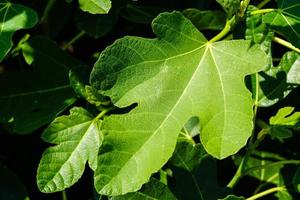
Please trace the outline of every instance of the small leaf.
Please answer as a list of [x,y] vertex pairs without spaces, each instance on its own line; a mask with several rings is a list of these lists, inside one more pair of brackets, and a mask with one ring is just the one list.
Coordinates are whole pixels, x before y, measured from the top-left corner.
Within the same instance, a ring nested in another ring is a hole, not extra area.
[[224,28],[226,21],[226,13],[219,11],[206,10],[204,11],[193,8],[190,8],[183,11],[184,16],[191,20],[195,27],[196,27],[200,30],[221,30]]
[[109,0],[77,0],[79,1],[79,5],[80,9],[86,12],[88,12],[92,14],[107,14],[109,11],[111,7],[111,1]]
[[148,199],[155,200],[176,200],[176,198],[168,188],[167,185],[164,184],[157,180],[153,178],[149,181],[149,182],[145,184],[143,188],[141,190],[137,192],[129,193],[125,195],[113,197],[112,196],[111,200],[129,200],[127,199],[134,200],[150,200]]
[[263,17],[263,21],[267,24],[269,24],[271,28],[281,33],[291,42],[296,46],[300,48],[300,5],[299,0],[277,0],[278,8],[275,12],[271,12],[264,15]]
[[223,8],[226,12],[228,16],[228,18],[230,18],[239,10],[240,6],[240,0],[217,0],[217,1]]
[[[194,116],[200,118],[200,139],[208,153],[220,159],[224,158],[235,153],[244,146],[252,131],[253,105],[250,92],[246,88],[244,84],[244,77],[248,74],[254,73],[262,69],[266,63],[266,54],[256,45],[251,46],[249,41],[240,40],[211,43],[179,12],[160,14],[152,23],[153,28],[158,37],[157,39],[147,39],[135,37],[126,37],[117,41],[103,52],[94,67],[90,78],[92,86],[98,90],[102,95],[109,96],[117,107],[126,107],[137,102],[137,107],[127,114],[121,115],[112,115],[103,121],[103,131],[106,136],[103,145],[104,152],[99,157],[99,165],[95,174],[95,186],[99,193],[109,195],[118,195],[137,190],[148,180],[151,175],[162,167],[172,155],[177,140],[178,134],[187,121]],[[117,164],[113,160],[120,160]]]
[[285,107],[280,109],[279,110],[276,115],[270,118],[270,126],[271,124],[270,134],[271,136],[279,139],[280,140],[291,137],[292,135],[292,131],[288,129],[299,130],[300,128],[300,112],[294,112],[293,114],[294,108],[292,107]]
[[77,182],[81,175],[82,177],[87,160],[91,169],[95,170],[97,166],[97,154],[102,141],[102,136],[100,132],[100,121],[94,119],[94,118],[89,112],[82,108],[78,107],[75,107],[70,110],[70,115],[65,116],[61,116],[55,119],[44,132],[42,136],[43,140],[57,145],[53,147],[50,147],[44,152],[38,168],[37,179],[37,183],[40,191],[47,193],[61,191]]
[[1,62],[7,53],[8,53],[12,46],[12,37],[14,33],[15,32],[21,29],[28,29],[33,27],[38,21],[38,17],[36,12],[29,8],[18,4],[14,4],[9,2],[6,0],[0,0],[0,62]]
[[32,67],[26,71],[13,71],[2,73],[0,75],[0,122],[8,125],[12,132],[23,134],[27,134],[50,122],[59,114],[75,102],[76,98],[74,93],[70,85],[68,74],[70,68],[83,65],[81,62],[75,59],[59,48],[54,43],[48,39],[43,37],[34,37],[22,45],[23,55],[28,63],[32,65]]
[[300,128],[300,112],[294,112],[293,114],[294,108],[292,107],[286,107],[279,109],[279,110],[276,115],[270,118],[270,125],[276,125],[288,127],[297,130]]

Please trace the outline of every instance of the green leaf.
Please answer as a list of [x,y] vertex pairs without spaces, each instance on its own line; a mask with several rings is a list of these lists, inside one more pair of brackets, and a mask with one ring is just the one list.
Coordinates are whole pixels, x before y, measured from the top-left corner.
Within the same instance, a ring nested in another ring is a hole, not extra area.
[[157,180],[153,178],[149,181],[149,182],[145,184],[143,188],[141,190],[137,192],[129,193],[125,195],[113,197],[112,196],[111,200],[129,200],[127,199],[134,200],[150,200],[148,199],[155,200],[176,200],[176,198],[168,188],[167,185],[164,184]]
[[251,12],[258,10],[255,6],[254,6],[249,5],[247,9],[246,28],[245,35],[245,39],[250,40],[255,44],[259,44],[261,47],[266,53],[268,57],[269,63],[269,67],[273,66],[271,47],[273,36],[274,38],[274,33],[270,31],[266,24],[262,22],[262,16],[260,15],[251,15]]
[[1,62],[7,53],[8,53],[12,46],[12,37],[14,33],[15,32],[21,29],[25,29],[32,28],[38,21],[38,17],[36,12],[29,8],[18,4],[14,4],[9,2],[6,0],[0,0],[0,62]]
[[30,133],[40,127],[50,122],[59,114],[75,102],[76,98],[74,93],[70,85],[68,74],[71,67],[82,65],[83,64],[60,49],[52,42],[46,38],[40,37],[34,37],[23,45],[22,48],[23,54],[27,62],[32,65],[32,68],[23,71],[11,71],[0,74],[0,123],[6,123],[14,133],[25,134]]
[[14,172],[0,163],[0,178],[1,176],[0,183],[0,199],[7,200],[21,200],[19,199],[25,200],[25,199],[27,196],[27,192],[25,187],[23,184]]
[[295,108],[291,107],[286,107],[279,109],[279,110],[276,114],[276,115],[270,118],[270,123],[271,127],[270,130],[270,134],[271,136],[279,139],[280,140],[287,138],[292,137],[292,132],[290,129],[296,130],[300,130],[300,112],[293,112]]
[[190,9],[185,9],[183,12],[184,16],[191,20],[195,27],[196,27],[200,30],[222,30],[225,25],[226,21],[226,15],[224,12],[220,11],[206,10],[204,11],[193,8],[188,8]]
[[229,195],[225,198],[221,200],[247,200],[243,197],[238,197],[234,195]]
[[95,170],[97,166],[97,154],[102,141],[102,136],[100,132],[100,121],[94,118],[89,112],[82,108],[78,107],[75,107],[70,110],[70,115],[65,116],[61,116],[55,119],[44,132],[42,136],[43,140],[49,143],[56,144],[56,146],[50,147],[44,152],[38,168],[37,177],[37,183],[40,191],[47,193],[61,191],[77,182],[81,175],[82,177],[87,160],[91,169]]
[[111,8],[111,1],[109,0],[77,0],[79,1],[79,5],[80,9],[86,12],[88,12],[92,14],[107,14]]
[[114,0],[112,9],[109,10],[108,14],[104,15],[100,14],[94,15],[90,15],[92,14],[82,12],[78,12],[76,16],[76,23],[79,29],[80,29],[86,33],[90,36],[94,38],[99,38],[106,35],[108,33],[113,29],[118,20],[118,16],[121,8],[126,1],[124,2],[121,0]]
[[300,167],[298,167],[295,174],[293,178],[293,185],[296,191],[300,193]]
[[[280,173],[280,169],[284,166],[282,165],[277,165],[271,166],[267,168],[258,168],[261,166],[273,163],[273,162],[285,160],[284,158],[276,154],[268,152],[260,151],[254,151],[249,158],[246,163],[245,167],[246,171],[249,169],[257,168],[257,170],[253,170],[250,172],[246,174],[250,176],[251,176],[263,182],[264,181],[270,183],[277,184],[279,183]],[[241,157],[236,156],[234,160],[236,165],[239,165],[240,161],[241,161]]]
[[[149,178],[151,174],[159,170],[172,154],[174,150],[178,134],[189,118],[195,116],[200,119],[200,135],[203,146],[212,155],[221,159],[233,154],[243,147],[251,134],[253,126],[252,121],[253,116],[251,95],[244,85],[244,79],[245,75],[257,72],[266,64],[266,55],[257,45],[251,46],[250,42],[241,40],[211,43],[179,12],[160,14],[152,23],[153,30],[157,35],[158,39],[147,39],[135,37],[126,37],[117,41],[103,52],[94,67],[91,76],[91,85],[103,94],[109,96],[117,107],[126,107],[137,102],[137,107],[127,114],[123,115],[112,115],[103,122],[103,129],[106,136],[104,144],[105,153],[99,156],[99,166],[96,172],[96,189],[102,194],[116,195],[138,190]],[[120,160],[117,164],[113,160]],[[133,181],[128,182],[128,177]]]
[[203,148],[200,144],[193,144],[186,140],[179,140],[177,144],[176,149],[172,157],[169,162],[172,166],[173,176],[175,180],[175,185],[174,192],[179,199],[200,200],[214,200],[221,196],[225,191],[224,189],[219,187],[218,185],[216,173],[217,172],[216,163],[214,159],[207,155]]
[[[253,85],[257,84],[257,80],[259,83],[257,92],[257,104],[262,107],[267,107],[275,104],[280,100],[284,98],[294,89],[300,84],[300,79],[299,81],[300,73],[300,57],[297,53],[293,52],[286,52],[283,56],[278,66],[276,67],[272,67],[258,74],[257,77],[253,76]],[[253,88],[254,92],[257,89]]]
[[291,42],[295,45],[295,46],[300,47],[300,5],[299,0],[277,0],[278,8],[275,12],[271,12],[264,15],[263,17],[263,21],[268,24],[269,24],[271,28],[281,33]]
[[240,6],[240,0],[217,0],[217,1],[223,8],[226,12],[228,16],[228,18],[230,18],[239,10]]

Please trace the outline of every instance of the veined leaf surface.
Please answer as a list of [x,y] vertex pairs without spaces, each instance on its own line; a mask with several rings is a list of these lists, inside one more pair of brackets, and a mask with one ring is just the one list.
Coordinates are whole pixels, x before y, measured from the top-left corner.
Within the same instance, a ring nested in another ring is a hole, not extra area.
[[253,129],[252,120],[253,115],[251,94],[244,85],[244,77],[248,74],[254,73],[262,69],[267,63],[266,55],[257,45],[251,46],[249,41],[240,40],[211,43],[179,12],[161,14],[153,21],[152,26],[157,39],[147,39],[135,37],[126,37],[117,41],[102,53],[91,74],[91,84],[103,94],[109,96],[118,107],[125,107],[137,102],[137,107],[127,114],[123,115],[112,115],[104,120],[103,127],[105,138],[103,145],[103,152],[99,157],[99,164],[95,174],[96,178],[95,187],[100,194],[118,195],[137,190],[149,179],[150,175],[160,169],[168,160],[174,150],[178,134],[181,129],[191,116],[200,118],[200,133],[201,141],[207,151],[215,157],[222,159],[237,152],[240,148],[244,146]]
[[111,7],[111,1],[109,0],[79,0],[79,3],[80,9],[86,12],[88,12],[92,14],[107,14],[109,11]]
[[39,165],[37,177],[37,181],[40,191],[47,193],[60,191],[74,184],[83,174],[86,162],[88,161],[91,168],[95,170],[97,166],[97,154],[102,140],[102,136],[100,133],[100,121],[94,119],[94,118],[89,112],[84,109],[79,107],[76,107],[70,110],[70,115],[56,118],[43,133],[42,138],[49,143],[56,144],[56,146],[48,148],[44,153]]
[[12,41],[11,40],[13,35],[15,31],[17,31],[21,29],[32,28],[38,21],[38,17],[36,12],[29,8],[21,5],[11,3],[6,0],[0,0],[0,62],[3,59],[10,49],[12,45]]
[[286,36],[288,40],[290,40],[295,46],[300,47],[300,4],[299,0],[277,0],[278,8],[275,12],[271,12],[264,15],[263,20],[263,21],[271,26],[274,30],[278,31]]

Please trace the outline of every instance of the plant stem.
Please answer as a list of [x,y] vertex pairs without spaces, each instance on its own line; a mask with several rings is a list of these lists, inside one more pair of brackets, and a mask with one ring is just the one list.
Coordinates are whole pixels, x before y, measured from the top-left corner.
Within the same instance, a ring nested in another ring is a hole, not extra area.
[[65,190],[63,190],[62,193],[62,200],[67,200],[67,195]]
[[273,0],[264,0],[258,4],[257,7],[257,8],[261,9],[263,7],[271,1]]
[[225,26],[221,32],[220,32],[210,40],[209,39],[209,43],[212,43],[220,40],[224,37],[230,32],[231,28],[235,23],[236,19],[235,18],[237,17],[233,16],[230,20],[227,20]]
[[97,120],[104,116],[106,114],[110,111],[114,109],[114,107],[110,107],[110,108],[105,109],[100,112],[96,117],[95,120]]
[[273,40],[273,41],[286,47],[300,54],[300,49],[296,47],[292,44],[289,42],[278,37],[274,37]]
[[281,160],[283,161],[279,161],[268,164],[252,167],[246,170],[245,171],[243,175],[249,174],[250,173],[254,171],[263,169],[276,166],[280,165],[295,164],[297,165],[300,164],[300,160]]
[[49,14],[56,1],[57,0],[49,0],[47,4],[43,13],[43,16],[41,18],[40,23],[43,23],[47,21],[49,16]]
[[266,9],[264,9],[256,10],[251,12],[251,15],[256,15],[263,14],[271,12],[276,11],[276,9],[270,8]]
[[285,188],[283,187],[275,187],[270,189],[269,189],[259,193],[248,198],[245,200],[255,200],[262,197],[275,192],[285,190]]
[[73,44],[77,41],[83,36],[86,34],[84,33],[86,32],[82,31],[80,32],[76,35],[68,42],[61,48],[64,50],[68,49],[72,44]]

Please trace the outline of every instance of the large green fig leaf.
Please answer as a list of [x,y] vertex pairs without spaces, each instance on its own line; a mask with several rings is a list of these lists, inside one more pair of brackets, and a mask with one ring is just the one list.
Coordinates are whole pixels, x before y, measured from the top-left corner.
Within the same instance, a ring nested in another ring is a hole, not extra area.
[[78,107],[75,107],[70,110],[70,115],[66,116],[61,116],[55,119],[43,133],[42,137],[45,141],[57,145],[53,147],[50,147],[44,152],[38,168],[37,181],[38,186],[41,191],[47,193],[64,190],[74,184],[83,174],[86,162],[88,161],[91,168],[95,170],[97,166],[97,155],[102,140],[102,136],[100,132],[100,121],[94,118],[89,112],[82,108]]
[[143,187],[141,191],[129,193],[121,196],[117,196],[110,199],[112,200],[129,200],[127,199],[134,200],[175,200],[176,198],[168,188],[167,185],[166,185],[159,181],[153,178],[149,181],[149,182],[144,185],[144,189]]
[[265,53],[256,45],[251,46],[249,41],[240,40],[211,43],[179,12],[161,14],[153,21],[152,26],[154,31],[158,37],[157,39],[147,39],[135,37],[126,37],[117,41],[102,53],[91,74],[91,84],[103,94],[109,96],[118,107],[125,107],[137,102],[137,107],[127,114],[123,115],[112,115],[104,121],[103,128],[105,139],[103,146],[104,153],[99,156],[99,165],[96,172],[96,189],[102,194],[118,195],[137,190],[149,179],[150,175],[158,170],[168,160],[175,148],[178,133],[191,116],[200,118],[200,133],[201,141],[208,153],[221,159],[233,154],[243,147],[251,133],[253,127],[252,120],[253,116],[251,95],[244,85],[244,77],[248,74],[254,73],[263,68],[267,61]]
[[88,12],[92,14],[107,14],[109,11],[111,7],[111,1],[109,0],[79,0],[79,5],[80,9],[86,12]]
[[55,45],[53,42],[46,38],[42,37],[34,37],[21,46],[26,62],[32,65],[29,69],[25,70],[4,72],[0,74],[0,122],[8,125],[12,132],[23,134],[30,133],[43,125],[51,122],[56,116],[67,108],[76,101],[75,94],[70,85],[68,74],[70,68],[83,65],[80,61],[72,57]]
[[275,12],[268,13],[263,17],[263,21],[271,26],[271,28],[283,34],[288,40],[292,42],[295,46],[300,47],[300,4],[299,0],[277,0],[278,8]]
[[11,40],[14,33],[15,32],[21,29],[23,29],[32,28],[38,21],[38,17],[36,12],[29,8],[21,5],[15,4],[13,4],[6,0],[0,0],[0,61],[2,61],[5,56],[8,52],[12,46],[12,42]]

